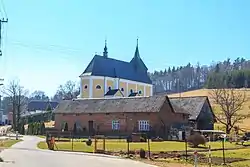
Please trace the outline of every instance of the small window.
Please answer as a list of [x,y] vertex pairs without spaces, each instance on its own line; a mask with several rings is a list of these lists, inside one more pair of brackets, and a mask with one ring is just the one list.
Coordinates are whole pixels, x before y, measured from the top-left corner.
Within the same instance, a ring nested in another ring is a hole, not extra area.
[[124,88],[121,88],[121,91],[124,91]]
[[112,123],[112,130],[119,130],[120,128],[120,124],[118,120],[113,120]]
[[142,94],[142,93],[141,89],[138,93],[141,94]]
[[111,87],[108,87],[109,90],[111,90]]
[[149,131],[150,129],[149,121],[145,120],[140,120],[139,122],[138,120],[138,125],[139,131]]
[[87,89],[89,87],[86,85],[85,84],[84,89]]
[[130,93],[133,93],[133,90],[131,88]]
[[101,89],[101,87],[102,86],[98,85],[97,84],[96,89]]

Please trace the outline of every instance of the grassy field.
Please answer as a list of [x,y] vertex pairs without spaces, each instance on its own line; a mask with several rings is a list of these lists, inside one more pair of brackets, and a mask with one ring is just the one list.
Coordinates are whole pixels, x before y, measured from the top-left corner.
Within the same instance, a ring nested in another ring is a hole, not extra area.
[[[163,142],[151,142],[150,145],[150,149],[152,152],[167,151],[184,151],[185,149],[185,142],[165,141]],[[225,148],[227,149],[231,148],[232,149],[239,148],[235,150],[225,150],[226,159],[227,158],[241,158],[250,159],[250,148],[246,147],[247,148],[241,148],[243,147],[233,144],[235,143],[226,142],[225,144]],[[106,140],[106,150],[111,151],[127,151],[127,143],[123,140],[114,140],[108,139],[110,140]],[[93,152],[94,147],[94,143],[93,142],[91,146],[87,146],[83,141],[74,141],[73,144],[73,151],[89,152]],[[155,159],[157,160],[146,162],[149,163],[154,164],[161,167],[170,167],[166,164],[171,163],[180,163],[184,163],[184,161],[176,161],[176,159]],[[57,145],[58,150],[72,151],[72,142],[56,142],[56,147]],[[141,148],[145,149],[147,152],[148,148],[147,143],[130,143],[130,150],[138,150]],[[240,167],[250,167],[250,160],[245,161],[232,163],[230,164],[231,166]],[[196,149],[188,147],[188,150],[193,151],[189,153],[191,155],[194,150],[196,150],[200,153],[198,154],[204,154],[208,157],[208,152],[206,148],[200,148]],[[220,142],[211,142],[211,148],[214,149],[221,149],[222,147],[222,143]],[[218,150],[220,151],[212,151],[212,157],[222,157],[223,155],[222,150]],[[38,148],[43,149],[48,149],[47,146],[46,142],[41,142],[38,144]],[[102,149],[103,145],[102,141],[98,141],[97,149]],[[182,164],[179,165],[181,166],[178,167],[182,167]],[[202,152],[202,150],[204,151],[206,152]]]
[[[184,151],[185,149],[185,143],[183,142],[167,141],[163,141],[165,142],[150,142],[150,150],[154,152],[155,151],[159,152],[160,151]],[[110,139],[105,142],[105,146],[106,150],[111,151],[117,152],[120,151],[127,151],[127,143],[123,140],[112,140]],[[85,142],[75,141],[73,143],[73,150],[76,151],[89,152],[93,152],[94,146],[94,141],[91,146],[87,146]],[[56,142],[56,147],[57,145],[58,150],[72,150],[72,142]],[[142,148],[145,150],[148,150],[148,144],[146,143],[130,143],[130,150],[138,150]],[[220,142],[211,142],[211,148],[214,149],[218,149],[222,148],[222,143]],[[225,148],[237,148],[241,147],[241,146],[226,142],[225,144]],[[44,142],[40,142],[37,146],[42,149],[47,149],[47,144]],[[98,140],[97,144],[97,148],[102,149],[103,147],[103,142]],[[199,148],[195,150],[205,150],[208,148],[204,147],[206,148]],[[189,148],[188,146],[188,150],[194,150],[194,148]]]
[[8,148],[17,143],[23,140],[0,140],[0,147],[3,148]]
[[[212,91],[208,89],[200,89],[198,90],[190,91],[181,93],[182,98],[183,97],[196,96],[208,96],[211,104],[214,110],[215,114],[219,114],[221,112],[220,108],[216,105],[214,104],[213,100],[210,95]],[[245,91],[246,93],[247,99],[249,99],[244,105],[242,109],[242,110],[239,111],[239,114],[250,114],[250,89],[240,89],[237,91]],[[239,125],[241,129],[246,130],[250,130],[250,118],[248,118],[242,121],[242,122],[237,125]],[[179,94],[172,94],[168,96],[171,97],[179,97]],[[219,129],[221,128],[221,124],[216,124],[215,127],[215,129]]]

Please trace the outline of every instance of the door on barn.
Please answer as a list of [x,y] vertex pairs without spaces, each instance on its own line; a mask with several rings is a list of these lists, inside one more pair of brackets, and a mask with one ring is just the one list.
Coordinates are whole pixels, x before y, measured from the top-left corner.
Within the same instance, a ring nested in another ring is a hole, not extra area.
[[93,135],[94,131],[94,125],[93,120],[89,120],[91,121],[88,121],[88,126],[89,134]]

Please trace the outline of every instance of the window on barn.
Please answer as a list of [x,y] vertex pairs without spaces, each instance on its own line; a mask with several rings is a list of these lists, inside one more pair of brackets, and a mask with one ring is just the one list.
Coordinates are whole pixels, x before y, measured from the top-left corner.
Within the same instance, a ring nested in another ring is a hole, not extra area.
[[112,123],[112,130],[119,130],[120,128],[120,124],[119,120],[113,120]]
[[96,89],[101,89],[101,87],[102,86],[98,85],[97,84]]
[[139,126],[137,127],[139,127],[139,131],[149,131],[150,129],[149,121],[147,120],[142,120],[138,121]]

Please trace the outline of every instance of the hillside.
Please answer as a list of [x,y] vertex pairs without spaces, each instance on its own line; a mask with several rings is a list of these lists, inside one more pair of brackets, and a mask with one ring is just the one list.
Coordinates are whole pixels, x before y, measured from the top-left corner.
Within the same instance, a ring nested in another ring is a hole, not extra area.
[[[213,100],[210,95],[212,91],[213,90],[207,89],[201,89],[197,90],[191,91],[180,93],[182,94],[172,94],[167,96],[172,97],[177,97],[181,96],[181,97],[198,96],[208,96],[211,104],[214,110],[214,113],[217,114],[221,112],[220,108],[213,103]],[[242,109],[242,110],[239,111],[239,113],[250,114],[250,89],[244,89],[246,91],[246,95],[248,100],[244,105]],[[239,125],[241,129],[248,130],[250,130],[250,118],[246,118],[242,123],[238,124]],[[222,126],[220,124],[216,124],[215,127],[215,129],[218,129],[219,126]],[[237,91],[243,91],[243,89],[238,89]]]

